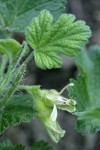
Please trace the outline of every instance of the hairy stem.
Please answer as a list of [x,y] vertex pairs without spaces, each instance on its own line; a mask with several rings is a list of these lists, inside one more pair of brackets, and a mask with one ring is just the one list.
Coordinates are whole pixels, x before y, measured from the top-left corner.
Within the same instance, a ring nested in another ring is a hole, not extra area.
[[19,71],[20,71],[20,72],[16,78],[13,82],[12,86],[10,88],[5,96],[2,100],[0,104],[0,106],[4,106],[12,95],[17,87],[19,83],[22,78],[24,72],[26,68],[26,66],[24,65],[22,66],[21,67]]

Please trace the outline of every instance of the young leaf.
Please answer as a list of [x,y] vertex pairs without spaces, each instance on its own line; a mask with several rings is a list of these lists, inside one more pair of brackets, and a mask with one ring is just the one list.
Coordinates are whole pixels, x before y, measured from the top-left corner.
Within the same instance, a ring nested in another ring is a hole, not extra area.
[[44,9],[47,9],[52,12],[55,17],[55,18],[59,16],[64,10],[64,6],[65,0],[34,0],[19,0],[21,1],[15,0],[0,0],[0,16],[1,28],[2,28],[10,30],[19,31],[23,31],[28,24],[34,16],[35,17],[39,12],[40,11]]
[[7,55],[9,58],[13,58],[13,59],[21,52],[22,48],[22,47],[16,40],[12,39],[0,39],[0,53],[3,54]]
[[35,109],[33,107],[33,101],[31,97],[32,96],[26,95],[21,96],[15,95],[17,96],[13,96],[6,104],[4,108],[3,106],[1,110],[0,108],[0,133],[1,133],[10,126],[13,125],[17,125],[22,122],[28,122],[32,120],[35,114]]
[[69,88],[69,93],[70,97],[77,101],[77,112],[74,114],[78,116],[78,120],[76,124],[76,128],[78,132],[85,133],[93,133],[98,131],[99,129],[100,131],[100,75],[99,77],[100,71],[100,47],[96,46],[91,46],[93,47],[90,47],[88,52],[87,53],[84,49],[77,57],[76,55],[76,62],[80,71],[80,75],[77,80],[78,81],[72,80],[70,81],[75,84],[74,85],[74,86]]
[[48,69],[54,68],[58,68],[61,66],[62,62],[59,56],[61,54],[72,56],[76,55],[80,50],[82,45],[83,47],[87,42],[91,34],[91,32],[89,28],[85,23],[84,21],[75,21],[75,16],[70,14],[63,14],[58,18],[57,22],[53,24],[53,17],[48,10],[44,10],[40,12],[39,16],[35,17],[32,21],[29,27],[27,27],[26,34],[26,38],[31,47],[34,49],[34,53],[35,61],[38,67],[39,67],[43,69],[49,68]]

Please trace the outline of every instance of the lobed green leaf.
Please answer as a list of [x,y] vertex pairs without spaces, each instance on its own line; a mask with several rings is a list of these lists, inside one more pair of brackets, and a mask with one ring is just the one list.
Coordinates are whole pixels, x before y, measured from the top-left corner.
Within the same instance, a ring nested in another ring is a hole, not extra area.
[[81,53],[77,56],[76,57],[76,62],[78,67],[80,71],[80,75],[76,81],[75,80],[71,80],[72,83],[74,83],[74,87],[70,87],[69,89],[69,93],[70,97],[77,101],[77,112],[74,114],[78,116],[78,120],[76,124],[76,129],[78,132],[85,133],[94,133],[100,130],[100,74],[100,47],[98,46],[93,46],[89,48],[88,52],[86,52],[86,50],[81,51]]
[[34,117],[35,113],[35,109],[33,107],[33,101],[31,97],[32,96],[26,95],[21,96],[19,95],[14,95],[6,104],[5,106],[0,109],[0,133],[4,132],[6,129],[12,125],[17,125],[21,123],[22,122],[27,122],[31,121]]
[[25,27],[28,25],[32,18],[36,16],[39,12],[40,11],[44,9],[47,9],[52,12],[55,17],[55,20],[64,10],[64,8],[65,0],[34,0],[4,0],[0,0],[0,24],[1,28],[6,29],[10,31],[24,31]]
[[89,28],[85,23],[84,21],[75,21],[75,16],[70,14],[62,14],[54,24],[53,21],[53,17],[50,13],[50,12],[46,10],[42,10],[39,15],[33,19],[29,27],[27,27],[26,34],[26,38],[31,47],[34,49],[34,53],[35,61],[38,67],[39,67],[43,69],[49,68],[47,69],[56,68],[62,67],[61,66],[62,62],[59,55],[62,54],[70,56],[74,56],[75,55],[80,51],[82,45],[83,47],[87,42],[91,34],[91,32]]

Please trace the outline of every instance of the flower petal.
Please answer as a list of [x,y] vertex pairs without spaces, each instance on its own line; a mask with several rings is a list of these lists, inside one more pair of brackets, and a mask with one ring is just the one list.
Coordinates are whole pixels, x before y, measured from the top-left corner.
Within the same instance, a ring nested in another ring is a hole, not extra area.
[[57,117],[57,109],[55,103],[53,109],[53,110],[50,117],[52,121],[56,121]]

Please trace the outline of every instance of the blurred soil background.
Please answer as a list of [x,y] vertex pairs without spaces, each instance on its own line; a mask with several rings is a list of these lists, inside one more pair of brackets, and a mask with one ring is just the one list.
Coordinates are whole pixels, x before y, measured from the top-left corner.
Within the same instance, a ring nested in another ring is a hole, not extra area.
[[[85,135],[82,135],[76,132],[74,128],[76,118],[70,114],[66,112],[61,112],[60,110],[58,120],[63,128],[66,130],[66,135],[61,140],[58,144],[53,143],[49,136],[47,134],[40,122],[36,119],[29,123],[22,123],[17,127],[10,127],[10,128],[6,130],[6,132],[1,135],[0,140],[1,142],[5,139],[11,139],[11,140],[14,144],[18,144],[20,143],[26,145],[27,149],[36,141],[40,140],[44,140],[49,142],[53,147],[54,150],[100,150],[100,133],[95,134],[93,135],[89,134]],[[41,88],[53,89],[53,88],[59,91],[67,84],[69,83],[69,79],[72,78],[77,78],[77,76],[78,72],[73,59],[62,56],[63,60],[63,65],[61,69],[43,70],[37,68],[34,62],[34,60],[31,60],[27,67],[27,71],[25,76],[24,77],[24,83],[32,85],[33,84],[40,85],[43,87]],[[65,12],[68,13],[72,13],[76,16],[76,20],[77,19],[85,20],[87,24],[91,27],[92,33],[92,38],[91,38],[89,43],[87,46],[91,45],[92,44],[99,44],[100,46],[100,0],[67,0],[66,8]],[[21,43],[25,38],[23,34],[21,33],[15,33],[14,32],[13,37]],[[63,93],[66,97],[67,93],[67,92]]]

